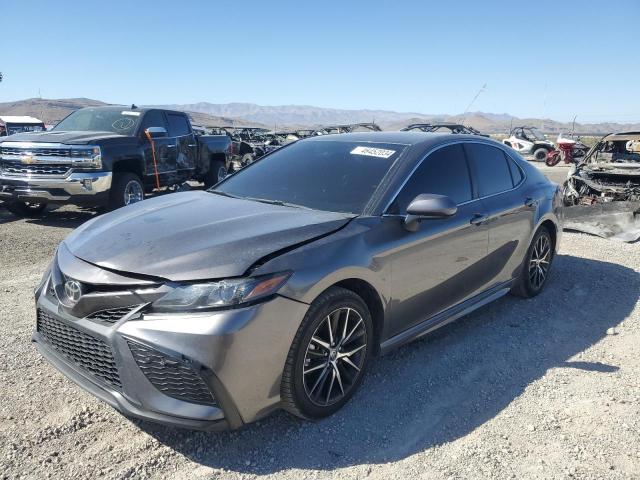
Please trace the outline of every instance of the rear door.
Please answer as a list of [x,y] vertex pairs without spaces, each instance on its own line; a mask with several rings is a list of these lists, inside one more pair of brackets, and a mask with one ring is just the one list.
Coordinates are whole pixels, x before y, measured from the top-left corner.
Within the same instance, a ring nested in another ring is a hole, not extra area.
[[167,112],[167,116],[169,127],[170,135],[176,139],[176,170],[180,171],[193,170],[196,165],[196,159],[197,149],[195,137],[188,119],[184,114],[172,112]]
[[[484,214],[482,202],[474,197],[470,172],[462,144],[452,144],[439,149],[429,155],[412,174],[389,208],[385,221],[395,221],[393,236],[398,244],[389,251],[392,268],[391,288],[393,311],[388,334],[394,335],[455,305],[482,291],[491,280],[492,272],[488,271],[485,264],[488,251],[488,230],[482,219]],[[454,216],[444,219],[428,219],[421,222],[417,232],[409,232],[404,229],[402,221],[409,203],[418,195],[424,193],[447,195],[457,203],[458,211]]]
[[528,197],[524,191],[524,173],[510,157],[500,148],[482,143],[465,143],[465,149],[484,209],[487,214],[487,223],[489,230],[488,264],[490,269],[497,273],[493,283],[500,283],[510,280],[520,265],[528,244],[534,223],[536,200]]

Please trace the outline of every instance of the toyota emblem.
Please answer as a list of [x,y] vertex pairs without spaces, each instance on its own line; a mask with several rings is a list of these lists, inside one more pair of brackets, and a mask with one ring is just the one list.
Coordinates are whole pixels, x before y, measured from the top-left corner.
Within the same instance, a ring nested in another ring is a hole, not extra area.
[[78,281],[74,280],[66,280],[64,287],[65,294],[68,300],[73,304],[77,303],[80,299],[82,295],[82,286]]

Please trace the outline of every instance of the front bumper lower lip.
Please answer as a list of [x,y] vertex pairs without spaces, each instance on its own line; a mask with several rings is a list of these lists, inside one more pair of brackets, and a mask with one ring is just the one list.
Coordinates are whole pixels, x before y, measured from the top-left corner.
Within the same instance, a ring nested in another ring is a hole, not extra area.
[[134,403],[130,401],[121,393],[97,382],[82,370],[61,357],[41,338],[40,334],[35,332],[32,339],[41,355],[45,358],[63,374],[87,391],[108,404],[126,416],[154,422],[170,426],[190,429],[212,431],[220,431],[229,429],[230,425],[225,419],[215,420],[203,420],[172,416],[137,407]]
[[74,198],[95,199],[108,195],[112,182],[112,172],[75,172],[63,177],[50,177],[42,176],[0,175],[0,199],[24,201],[54,202],[72,202]]

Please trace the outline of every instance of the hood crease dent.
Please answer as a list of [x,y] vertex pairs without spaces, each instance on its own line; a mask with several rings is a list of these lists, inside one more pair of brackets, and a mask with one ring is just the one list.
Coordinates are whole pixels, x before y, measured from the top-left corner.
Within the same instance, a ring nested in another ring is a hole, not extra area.
[[169,194],[140,202],[90,220],[71,233],[63,242],[73,255],[87,262],[110,270],[167,279],[171,281],[191,281],[242,276],[255,264],[265,257],[333,233],[347,224],[354,215],[274,205],[241,199],[230,198],[201,191]]

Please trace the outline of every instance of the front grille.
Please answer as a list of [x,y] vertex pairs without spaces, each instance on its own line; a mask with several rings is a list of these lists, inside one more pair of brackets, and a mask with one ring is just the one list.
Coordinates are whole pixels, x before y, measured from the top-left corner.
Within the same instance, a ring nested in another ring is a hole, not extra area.
[[20,161],[2,160],[0,163],[0,169],[3,173],[11,175],[57,175],[61,176],[66,174],[71,168],[69,165],[57,164],[36,163],[30,164],[24,164]]
[[168,356],[151,348],[133,341],[126,340],[137,364],[147,378],[158,390],[171,397],[193,403],[216,406],[216,403],[212,394],[199,374],[192,369],[187,363]]
[[0,147],[0,155],[18,155],[41,156],[70,157],[72,151],[68,148],[48,148],[44,147],[36,148],[12,147]]
[[106,343],[63,323],[47,313],[43,310],[39,309],[37,313],[37,330],[47,342],[51,346],[62,355],[94,376],[115,387],[121,388],[121,383],[111,349]]
[[121,307],[109,309],[101,310],[93,313],[85,317],[90,320],[96,321],[101,323],[114,324],[126,315],[139,306],[140,305],[132,305],[134,306]]

